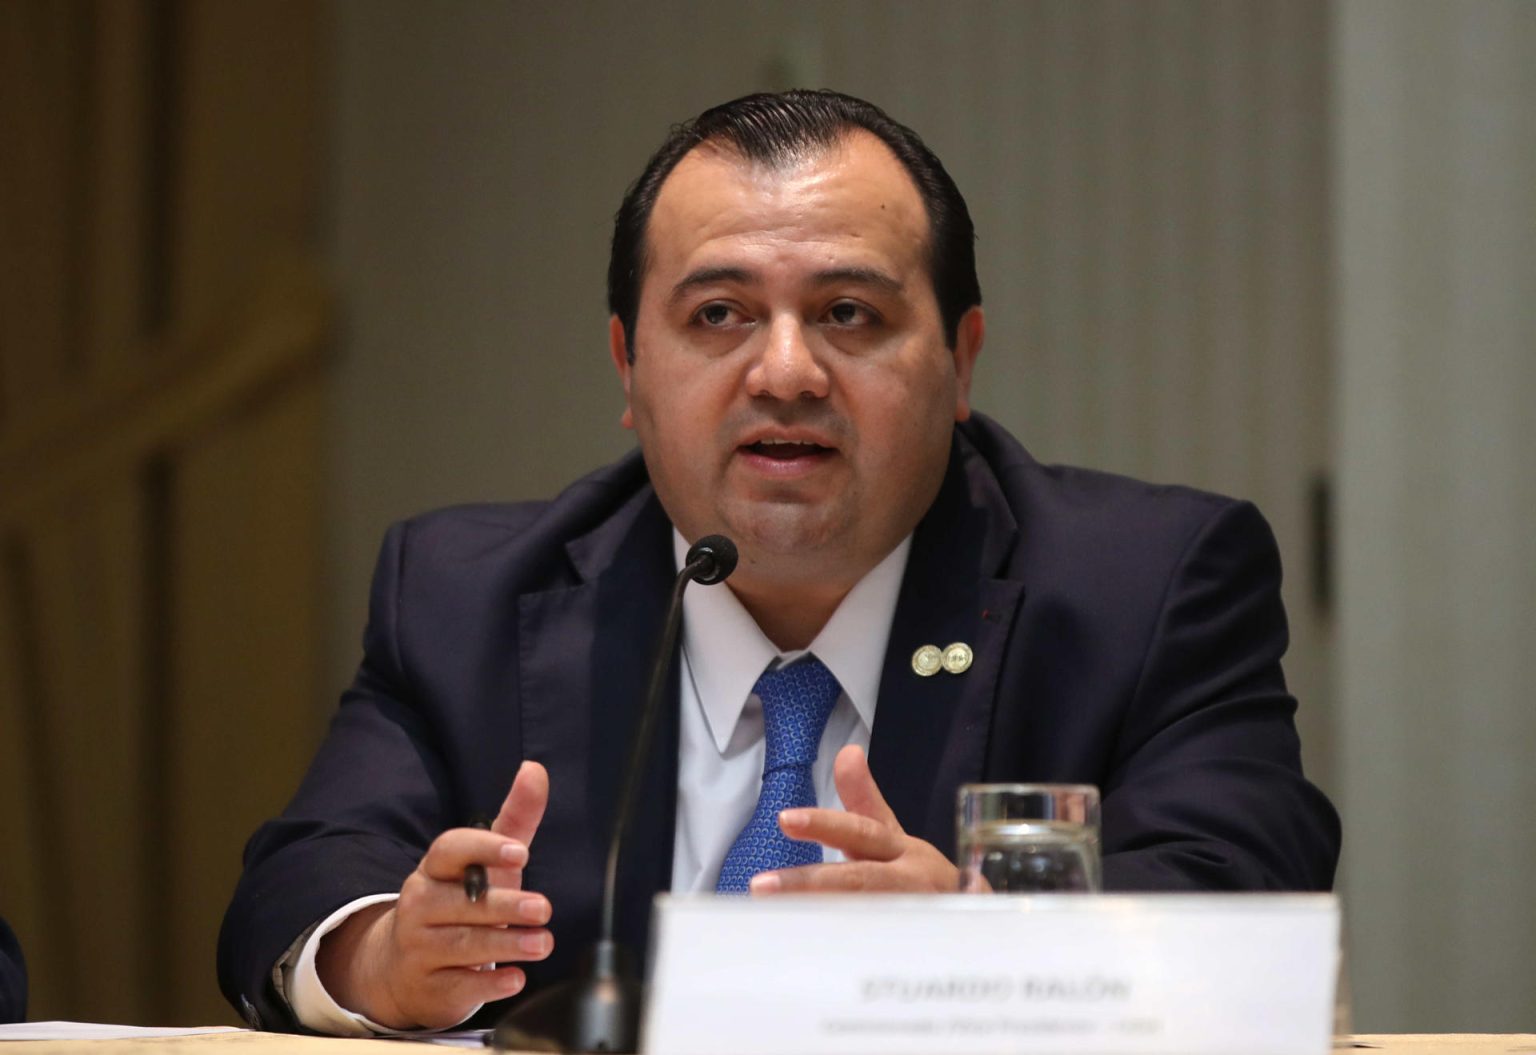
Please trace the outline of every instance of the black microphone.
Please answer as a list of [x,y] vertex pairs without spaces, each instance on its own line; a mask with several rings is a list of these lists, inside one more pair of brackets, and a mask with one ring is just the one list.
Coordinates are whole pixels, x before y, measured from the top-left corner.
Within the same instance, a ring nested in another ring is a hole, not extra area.
[[710,586],[724,581],[737,566],[738,552],[732,540],[720,535],[708,535],[697,542],[688,550],[685,565],[677,576],[619,799],[607,858],[599,939],[576,978],[551,986],[521,1002],[504,1016],[486,1040],[498,1050],[627,1053],[636,1052],[642,991],[633,956],[613,940],[618,867],[623,839],[631,822],[660,707],[659,703],[669,672],[681,618],[683,593],[690,581]]

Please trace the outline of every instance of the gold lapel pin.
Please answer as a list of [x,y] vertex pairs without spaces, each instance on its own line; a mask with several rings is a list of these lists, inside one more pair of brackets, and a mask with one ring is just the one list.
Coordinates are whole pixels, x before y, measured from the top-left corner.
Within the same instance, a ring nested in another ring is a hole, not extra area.
[[912,668],[916,674],[925,677],[930,677],[937,673],[943,664],[943,658],[939,649],[932,645],[923,645],[913,653],[911,661]]
[[932,645],[923,645],[913,653],[911,661],[912,668],[916,674],[925,677],[933,676],[941,669],[953,674],[962,674],[970,668],[974,659],[974,654],[970,646],[962,642],[956,642],[947,646],[942,650]]
[[943,650],[942,663],[945,670],[952,674],[960,674],[969,669],[972,664],[974,657],[972,649],[966,644],[962,642],[957,642],[949,645]]

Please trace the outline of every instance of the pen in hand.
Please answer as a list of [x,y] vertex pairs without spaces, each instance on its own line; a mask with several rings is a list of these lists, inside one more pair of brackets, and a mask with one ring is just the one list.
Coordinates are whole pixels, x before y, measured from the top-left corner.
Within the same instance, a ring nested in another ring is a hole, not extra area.
[[[484,865],[477,863],[472,863],[465,868],[463,879],[463,885],[466,896],[471,903],[476,903],[486,894],[489,885],[487,872]],[[474,821],[471,827],[481,830],[488,830],[491,825],[482,818]]]

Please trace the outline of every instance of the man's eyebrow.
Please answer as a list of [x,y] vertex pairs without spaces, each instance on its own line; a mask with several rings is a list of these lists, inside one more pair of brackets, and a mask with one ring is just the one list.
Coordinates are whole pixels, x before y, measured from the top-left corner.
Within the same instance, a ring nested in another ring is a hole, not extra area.
[[878,269],[861,267],[840,267],[819,271],[811,278],[816,285],[831,285],[849,282],[876,287],[891,293],[900,293],[904,287],[898,279]]
[[669,298],[670,302],[676,302],[686,297],[689,292],[699,287],[724,283],[749,283],[754,279],[753,273],[743,268],[729,267],[706,267],[691,272],[672,287]]
[[[883,271],[872,268],[851,266],[825,269],[815,272],[810,281],[818,287],[848,283],[872,286],[891,293],[899,293],[905,288],[899,280]],[[721,266],[701,268],[689,273],[672,288],[668,300],[674,303],[684,299],[695,288],[719,284],[749,284],[756,280],[756,273],[744,268]]]

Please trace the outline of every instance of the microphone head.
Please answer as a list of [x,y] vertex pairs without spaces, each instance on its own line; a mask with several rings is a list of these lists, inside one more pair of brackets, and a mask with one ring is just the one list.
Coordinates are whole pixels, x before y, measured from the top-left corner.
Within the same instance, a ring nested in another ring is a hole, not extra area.
[[706,536],[698,540],[689,550],[686,557],[686,564],[690,566],[702,561],[702,565],[692,575],[693,581],[703,585],[712,585],[724,581],[736,568],[738,561],[738,552],[734,543],[727,537],[717,534]]

